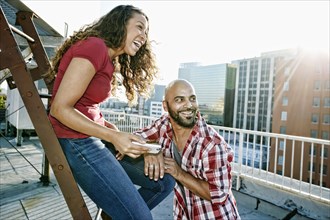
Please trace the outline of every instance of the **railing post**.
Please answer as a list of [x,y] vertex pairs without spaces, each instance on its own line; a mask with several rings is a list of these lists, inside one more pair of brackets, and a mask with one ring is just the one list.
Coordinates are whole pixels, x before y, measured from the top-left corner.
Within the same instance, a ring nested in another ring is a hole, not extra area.
[[236,188],[237,192],[240,188],[240,184],[241,185],[240,179],[242,171],[243,152],[243,134],[241,130],[239,133],[239,141],[238,158],[238,172]]

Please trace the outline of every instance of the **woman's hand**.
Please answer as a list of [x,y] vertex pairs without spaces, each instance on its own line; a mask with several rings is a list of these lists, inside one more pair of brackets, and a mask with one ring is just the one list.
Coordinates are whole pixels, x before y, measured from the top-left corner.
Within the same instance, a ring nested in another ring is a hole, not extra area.
[[149,148],[138,145],[131,143],[134,141],[144,144],[145,142],[141,137],[130,133],[123,132],[117,131],[113,131],[113,138],[110,139],[112,140],[106,140],[113,144],[118,152],[119,152],[116,156],[116,158],[120,160],[121,159],[126,155],[130,157],[135,158],[139,157],[141,154],[145,154],[149,152]]
[[149,176],[149,178],[154,180],[156,181],[160,178],[162,179],[164,175],[164,159],[162,151],[161,151],[157,154],[145,154],[144,157],[144,171],[146,176]]

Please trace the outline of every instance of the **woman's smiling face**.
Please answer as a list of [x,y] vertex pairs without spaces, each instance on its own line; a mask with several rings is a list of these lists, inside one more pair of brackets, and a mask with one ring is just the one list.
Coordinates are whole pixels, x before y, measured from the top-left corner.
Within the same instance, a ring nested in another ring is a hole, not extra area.
[[145,16],[142,15],[138,13],[134,13],[133,17],[129,20],[127,26],[126,25],[127,31],[127,35],[124,47],[124,53],[125,53],[131,56],[134,56],[139,49],[144,45],[147,39],[147,33],[149,28],[148,26],[148,22]]

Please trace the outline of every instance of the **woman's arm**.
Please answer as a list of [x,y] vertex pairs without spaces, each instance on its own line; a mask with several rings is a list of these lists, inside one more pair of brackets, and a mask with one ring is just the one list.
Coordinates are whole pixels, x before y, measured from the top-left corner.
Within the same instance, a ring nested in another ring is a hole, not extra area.
[[135,145],[130,142],[134,141],[141,142],[141,138],[135,135],[118,131],[95,123],[76,109],[74,107],[77,101],[81,98],[95,74],[94,66],[87,59],[81,58],[73,58],[66,71],[51,106],[50,114],[66,126],[74,130],[87,135],[96,137],[114,144],[120,153],[135,158],[148,151],[148,149]]
[[104,122],[106,127],[114,130],[119,131],[119,130],[116,125],[105,120]]

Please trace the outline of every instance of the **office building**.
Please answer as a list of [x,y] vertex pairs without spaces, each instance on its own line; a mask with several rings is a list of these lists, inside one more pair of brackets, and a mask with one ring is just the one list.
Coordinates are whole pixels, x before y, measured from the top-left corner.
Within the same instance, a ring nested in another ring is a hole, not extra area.
[[259,131],[271,132],[272,124],[272,116],[274,93],[274,81],[276,70],[276,65],[277,59],[281,57],[288,58],[294,56],[296,50],[281,50],[271,52],[263,53],[258,57],[233,61],[237,66],[236,88],[235,99],[233,123],[233,127],[236,128]]

